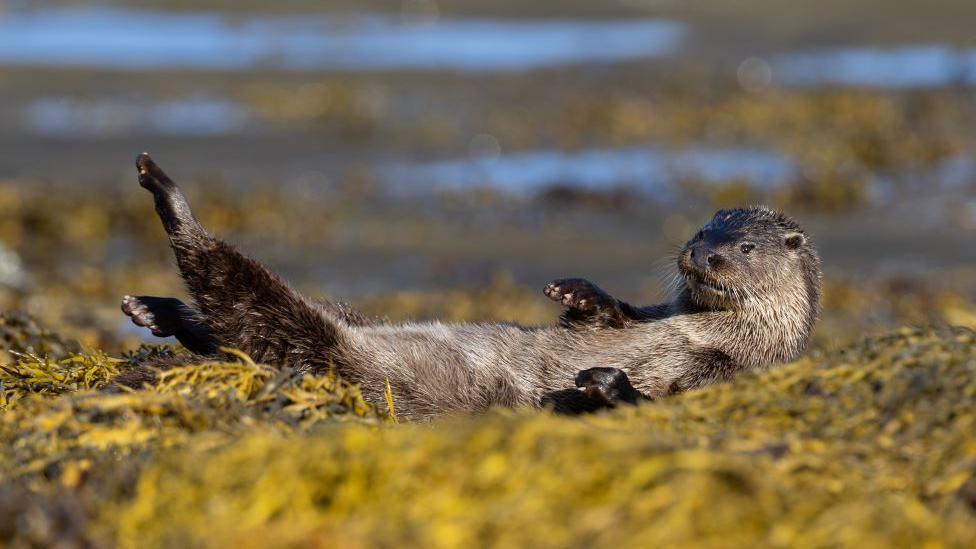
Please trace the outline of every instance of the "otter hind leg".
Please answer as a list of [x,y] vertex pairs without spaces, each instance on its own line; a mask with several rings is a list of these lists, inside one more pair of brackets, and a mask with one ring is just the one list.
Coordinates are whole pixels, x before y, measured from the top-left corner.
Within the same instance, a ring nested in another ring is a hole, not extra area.
[[342,366],[337,353],[342,322],[305,299],[259,263],[243,255],[227,243],[209,234],[195,219],[185,198],[178,187],[153,161],[147,153],[142,153],[136,160],[140,185],[153,193],[157,212],[168,235],[183,279],[207,330],[217,344],[242,350],[258,361],[278,365],[288,364],[303,370],[324,371],[333,365]]
[[174,298],[143,296],[127,296],[123,297],[121,309],[138,326],[147,328],[157,337],[174,337],[186,348],[195,354],[208,356],[216,353],[219,346],[196,311],[179,300]]

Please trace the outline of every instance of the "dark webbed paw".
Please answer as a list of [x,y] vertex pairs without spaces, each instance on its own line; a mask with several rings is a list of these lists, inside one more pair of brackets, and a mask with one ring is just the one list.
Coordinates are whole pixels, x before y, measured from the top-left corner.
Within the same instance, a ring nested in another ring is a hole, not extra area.
[[577,375],[575,381],[577,387],[590,399],[601,404],[602,406],[612,408],[622,403],[635,405],[642,395],[632,386],[626,373],[620,369],[608,367],[597,367],[580,371]]
[[607,309],[616,309],[616,300],[587,280],[578,278],[556,280],[547,284],[544,290],[545,295],[554,301],[560,302],[568,307],[585,311],[599,311]]
[[163,298],[144,296],[133,296],[125,295],[122,300],[121,308],[124,313],[131,318],[134,324],[147,328],[157,337],[170,337],[182,328],[182,319],[179,313],[179,308],[182,304],[179,300],[172,298]]
[[210,355],[216,352],[218,346],[207,328],[201,321],[197,312],[176,298],[144,296],[126,296],[122,300],[121,309],[136,325],[147,328],[157,337],[174,337],[190,351],[199,355]]
[[156,210],[167,233],[173,238],[175,232],[185,232],[184,236],[194,236],[199,238],[205,233],[196,221],[185,198],[176,183],[153,161],[148,153],[143,152],[136,158],[136,165],[138,172],[139,185],[153,193]]

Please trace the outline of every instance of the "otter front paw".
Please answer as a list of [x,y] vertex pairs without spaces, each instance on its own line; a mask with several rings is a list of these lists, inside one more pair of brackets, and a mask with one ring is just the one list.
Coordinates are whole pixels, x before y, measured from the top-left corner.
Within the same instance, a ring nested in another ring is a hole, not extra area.
[[632,386],[626,373],[620,369],[608,367],[596,367],[578,372],[575,381],[577,387],[590,399],[605,407],[613,408],[622,403],[635,405],[641,397],[640,393]]
[[584,279],[574,278],[557,280],[549,283],[543,290],[547,297],[568,307],[560,317],[560,325],[566,328],[573,329],[582,327],[595,328],[622,328],[628,324],[628,319],[623,312],[621,303],[590,282]]
[[616,309],[616,301],[602,290],[587,280],[578,278],[556,280],[547,284],[544,290],[546,296],[571,308],[586,311],[594,312],[606,309]]

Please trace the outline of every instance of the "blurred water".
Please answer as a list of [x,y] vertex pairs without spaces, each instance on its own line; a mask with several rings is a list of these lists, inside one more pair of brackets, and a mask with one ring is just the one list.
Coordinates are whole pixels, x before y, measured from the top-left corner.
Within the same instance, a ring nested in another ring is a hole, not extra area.
[[[184,69],[241,71],[254,69],[375,71],[390,70],[515,71],[583,63],[623,61],[679,54],[689,32],[683,23],[664,19],[599,20],[438,19],[419,24],[384,15],[230,16],[216,12],[163,12],[101,7],[54,10],[11,11],[0,18],[0,64],[140,70]],[[961,49],[938,43],[887,48],[861,47],[778,54],[769,58],[774,80],[783,85],[808,86],[831,85],[903,88],[976,84],[976,49]]]
[[252,120],[247,108],[230,100],[201,96],[175,100],[155,101],[124,97],[106,97],[90,99],[78,99],[59,97],[45,97],[34,100],[25,107],[22,113],[22,121],[25,128],[32,132],[44,135],[82,136],[87,135],[107,136],[112,135],[147,134],[206,136],[224,135],[239,132]]
[[832,85],[901,88],[940,87],[958,85],[971,86],[976,85],[976,50],[955,49],[949,46],[937,45],[910,46],[887,49],[865,47],[790,54],[776,56],[771,63],[775,80],[781,84],[804,86]]
[[938,165],[931,170],[928,181],[947,189],[958,189],[976,183],[976,159],[971,152],[962,155],[949,158],[940,162]]
[[666,199],[671,198],[676,185],[684,180],[718,183],[742,180],[757,188],[768,189],[791,182],[797,176],[797,167],[789,157],[775,152],[751,148],[714,149],[699,147],[684,149],[669,149],[658,147],[628,147],[615,149],[590,149],[575,153],[547,150],[507,154],[485,159],[474,158],[445,160],[422,164],[394,164],[382,171],[382,178],[393,188],[403,190],[430,189],[462,189],[468,187],[490,187],[514,194],[531,194],[553,185],[564,185],[591,190],[603,190],[618,187],[628,187]]
[[468,71],[510,71],[588,62],[605,62],[663,56],[677,51],[686,30],[681,23],[657,19],[602,21],[548,20],[528,21],[482,19],[442,20],[427,24],[410,24],[391,17],[372,15],[338,17],[329,15],[230,17],[208,12],[159,12],[104,8],[11,12],[0,19],[0,63],[41,66],[73,66],[133,70],[153,69],[244,70],[258,67],[289,70],[335,70],[444,69]]

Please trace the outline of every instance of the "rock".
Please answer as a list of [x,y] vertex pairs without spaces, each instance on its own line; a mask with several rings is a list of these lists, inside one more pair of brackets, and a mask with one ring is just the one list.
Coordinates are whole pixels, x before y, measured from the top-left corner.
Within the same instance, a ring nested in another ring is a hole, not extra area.
[[27,287],[28,281],[28,275],[19,256],[14,251],[7,248],[0,242],[0,286],[5,286],[17,290],[23,290]]

